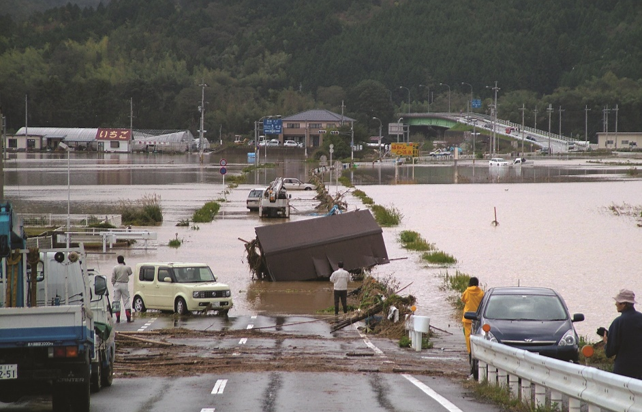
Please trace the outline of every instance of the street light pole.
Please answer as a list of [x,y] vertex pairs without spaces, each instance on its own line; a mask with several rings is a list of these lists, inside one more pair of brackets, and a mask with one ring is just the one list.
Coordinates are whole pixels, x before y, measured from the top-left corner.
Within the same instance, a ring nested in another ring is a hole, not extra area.
[[552,108],[552,104],[549,104],[549,105],[546,111],[547,111],[548,115],[548,147],[549,157],[551,154],[551,116],[554,109]]
[[521,128],[522,134],[522,148],[521,152],[522,158],[524,155],[524,142],[525,138],[524,131],[525,126],[524,122],[525,108],[525,104],[523,104],[523,107],[519,109],[522,113],[522,130]]
[[587,130],[588,120],[588,111],[592,110],[588,108],[588,105],[586,105],[585,108],[585,146],[587,151],[588,149],[588,139],[587,134],[588,134]]
[[497,141],[496,133],[497,121],[497,114],[498,110],[497,103],[497,96],[498,90],[500,90],[497,85],[498,81],[495,81],[495,86],[491,88],[490,86],[485,86],[488,88],[494,91],[494,97],[493,120],[493,129],[492,138],[493,142],[492,147],[492,153],[493,155],[496,151],[496,147],[498,146]]
[[466,85],[470,86],[471,91],[471,95],[470,100],[469,99],[467,106],[469,114],[471,111],[472,113],[472,109],[473,91],[473,86],[470,84],[465,82],[461,82],[461,85]]
[[381,150],[382,132],[382,122],[379,118],[375,117],[373,117],[373,120],[378,120],[379,122],[379,129],[378,142],[379,156],[381,159]]
[[451,89],[449,85],[444,83],[440,83],[440,85],[448,87],[448,113],[452,112],[451,111]]
[[410,101],[411,103],[410,94],[410,89],[406,87],[402,86],[399,86],[400,89],[406,89],[408,92],[408,113],[410,113]]

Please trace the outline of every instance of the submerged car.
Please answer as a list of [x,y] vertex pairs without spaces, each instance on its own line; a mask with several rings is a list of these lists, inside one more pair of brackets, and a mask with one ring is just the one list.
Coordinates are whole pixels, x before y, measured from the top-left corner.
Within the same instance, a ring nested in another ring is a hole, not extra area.
[[218,282],[210,267],[205,263],[152,262],[137,264],[133,273],[134,281],[134,291],[133,306],[135,311],[144,312],[148,309],[154,309],[164,311],[172,311],[182,315],[192,311],[216,310],[221,314],[226,315],[233,305],[230,289],[228,285]]
[[260,198],[261,198],[266,188],[255,188],[250,191],[246,200],[246,207],[251,211],[258,211],[259,209]]
[[502,158],[491,158],[489,162],[489,166],[492,167],[504,167],[509,165],[508,161]]
[[[472,321],[472,334],[481,336],[488,340],[536,353],[545,356],[565,361],[578,362],[579,348],[579,338],[572,323],[585,320],[583,314],[570,314],[562,297],[552,289],[539,287],[495,287],[486,292],[476,312],[465,312],[464,317]],[[473,372],[478,368],[474,367]]]

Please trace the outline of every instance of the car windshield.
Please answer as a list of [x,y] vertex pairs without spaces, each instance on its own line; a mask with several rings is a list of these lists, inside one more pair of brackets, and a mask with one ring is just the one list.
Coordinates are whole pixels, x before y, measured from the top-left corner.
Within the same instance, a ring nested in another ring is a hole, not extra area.
[[215,282],[216,279],[212,272],[210,268],[206,266],[200,266],[196,267],[185,267],[173,268],[176,281],[180,283],[188,283],[211,282]]
[[556,296],[534,295],[495,295],[490,297],[485,313],[485,317],[489,319],[506,320],[528,320],[541,321],[564,320],[567,318],[566,312],[561,302]]

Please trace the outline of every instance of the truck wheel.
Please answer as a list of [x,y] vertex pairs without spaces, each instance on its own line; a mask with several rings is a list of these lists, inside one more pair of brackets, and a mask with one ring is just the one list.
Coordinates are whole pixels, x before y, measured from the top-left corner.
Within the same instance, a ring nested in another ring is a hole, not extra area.
[[113,381],[113,375],[114,357],[115,353],[111,353],[110,360],[108,366],[109,367],[102,368],[102,383],[104,387],[108,387],[112,385]]
[[102,366],[101,368],[102,359],[99,359],[99,361],[93,364],[91,368],[96,370],[94,372],[92,369],[91,378],[91,393],[95,393],[100,391],[102,387]]
[[176,301],[175,306],[175,312],[180,315],[186,315],[188,311],[187,312],[187,307],[186,303],[184,299],[179,297]]
[[139,296],[135,296],[133,303],[134,310],[137,312],[142,313],[146,312],[146,308],[144,303],[141,297]]
[[71,402],[73,412],[90,412],[90,383],[88,379],[86,384],[76,385],[71,386],[69,389],[74,389],[69,391],[69,395]]

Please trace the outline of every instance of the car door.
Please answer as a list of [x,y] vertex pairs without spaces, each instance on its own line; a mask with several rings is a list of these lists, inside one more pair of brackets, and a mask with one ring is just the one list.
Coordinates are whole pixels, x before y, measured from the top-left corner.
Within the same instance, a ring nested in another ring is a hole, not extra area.
[[157,299],[156,308],[163,310],[174,310],[174,300],[176,287],[172,269],[168,267],[159,267],[158,269],[156,283]]

